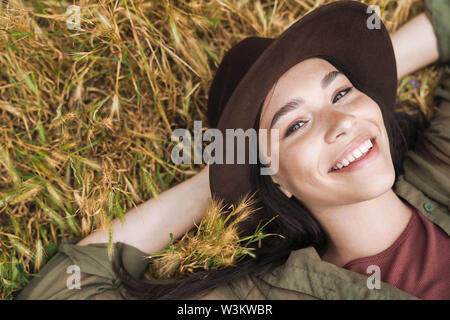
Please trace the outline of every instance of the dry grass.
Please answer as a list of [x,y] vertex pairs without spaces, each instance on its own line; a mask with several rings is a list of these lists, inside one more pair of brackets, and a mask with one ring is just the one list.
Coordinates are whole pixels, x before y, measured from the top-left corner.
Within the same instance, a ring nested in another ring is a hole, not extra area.
[[219,269],[221,268],[235,266],[240,259],[247,255],[254,257],[253,250],[249,245],[256,241],[261,247],[261,239],[276,234],[265,234],[263,230],[275,217],[265,222],[261,222],[252,235],[245,237],[239,238],[237,229],[237,225],[248,218],[253,213],[258,210],[256,200],[252,197],[245,197],[237,207],[227,210],[220,199],[210,200],[207,212],[198,226],[187,233],[179,240],[174,240],[172,235],[167,249],[149,256],[153,260],[149,267],[149,271],[147,275],[151,278],[178,278],[199,270]]
[[[67,30],[65,10],[73,1],[35,1],[1,0],[0,9],[0,298],[12,298],[49,259],[63,238],[85,236],[98,228],[107,228],[111,220],[122,215],[131,208],[195,174],[200,168],[194,165],[172,165],[169,152],[175,144],[169,138],[174,128],[185,128],[193,132],[193,120],[202,120],[206,127],[206,105],[208,89],[215,71],[226,50],[245,37],[255,35],[274,38],[305,13],[328,1],[299,0],[295,1],[146,1],[138,0],[106,1],[75,1],[81,8],[81,31]],[[438,70],[429,67],[400,81],[399,100],[417,103],[428,116],[432,112],[429,99]],[[365,3],[379,5],[382,10],[382,19],[392,32],[409,18],[424,10],[420,0],[407,1],[373,0]]]

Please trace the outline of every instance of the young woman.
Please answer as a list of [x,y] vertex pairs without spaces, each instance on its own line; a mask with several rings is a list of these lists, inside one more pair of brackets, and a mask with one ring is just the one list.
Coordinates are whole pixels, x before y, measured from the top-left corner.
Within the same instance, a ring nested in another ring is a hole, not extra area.
[[[201,220],[213,190],[217,191],[217,180],[211,181],[211,169],[208,165],[197,175],[125,214],[125,223],[115,220],[113,226],[113,238],[118,260],[111,264],[106,251],[108,236],[107,231],[97,231],[80,241],[73,239],[61,245],[58,254],[40,271],[41,277],[35,279],[19,294],[18,299],[115,299],[126,298],[169,299],[178,298],[235,299],[449,299],[450,199],[450,133],[448,129],[450,118],[450,73],[447,69],[436,95],[442,97],[437,114],[405,159],[395,148],[399,132],[386,125],[386,108],[361,89],[360,83],[353,83],[351,73],[330,57],[312,57],[295,64],[275,80],[253,120],[255,129],[279,129],[279,138],[270,148],[278,151],[279,169],[273,176],[258,175],[259,165],[252,166],[251,178],[259,191],[258,195],[264,206],[248,223],[241,226],[242,234],[252,233],[258,220],[280,215],[270,226],[270,232],[281,234],[286,238],[268,237],[256,251],[257,258],[244,259],[236,268],[200,272],[181,280],[146,281],[141,278],[149,261],[143,258],[166,247],[169,232],[177,239]],[[434,15],[436,3],[426,2],[427,13],[418,15],[391,36],[398,78],[437,61],[448,64],[449,50],[445,16],[449,6],[440,8],[441,16]],[[81,272],[80,289],[67,288],[67,267],[77,265]],[[369,285],[367,278],[375,270],[381,278]],[[297,104],[283,107],[295,97]],[[209,117],[213,126],[218,119]],[[400,176],[399,163],[403,165]]]

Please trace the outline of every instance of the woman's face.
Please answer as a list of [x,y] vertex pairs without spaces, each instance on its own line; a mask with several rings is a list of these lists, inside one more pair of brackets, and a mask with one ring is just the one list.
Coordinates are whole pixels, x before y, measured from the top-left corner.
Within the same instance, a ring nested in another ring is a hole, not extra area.
[[[289,197],[293,195],[310,209],[342,205],[364,201],[377,197],[391,188],[395,179],[395,173],[390,153],[389,142],[381,111],[377,103],[368,96],[354,88],[348,78],[327,61],[319,58],[311,58],[296,65],[283,74],[268,94],[261,112],[260,129],[268,129],[268,141],[271,141],[269,128],[279,129],[275,145],[268,145],[272,157],[278,155],[279,168],[276,174],[272,175],[274,182],[279,184],[282,191]],[[338,171],[331,169],[341,167]],[[288,107],[282,109],[289,102]]]

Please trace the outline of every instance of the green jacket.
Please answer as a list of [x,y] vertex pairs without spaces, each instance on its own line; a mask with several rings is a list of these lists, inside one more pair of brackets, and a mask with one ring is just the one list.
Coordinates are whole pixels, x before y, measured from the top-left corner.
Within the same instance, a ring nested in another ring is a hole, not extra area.
[[[322,260],[313,246],[292,252],[284,264],[266,273],[250,275],[212,290],[202,297],[192,297],[191,299],[354,299],[418,299],[413,296],[385,282],[381,282],[381,289],[369,289],[367,285],[367,276],[342,268]],[[445,73],[435,94],[442,99],[438,107],[438,111],[412,150],[408,151],[404,165],[404,174],[397,179],[393,189],[397,195],[419,210],[428,219],[441,228],[449,235],[450,229],[450,66],[446,65]],[[107,252],[107,244],[92,244],[85,246],[74,245],[81,239],[66,239],[59,247],[59,252],[41,269],[40,276],[32,280],[25,289],[20,292],[16,299],[122,299],[119,291],[125,292],[114,273]],[[426,1],[426,12],[432,22],[438,39],[441,64],[447,64],[450,59],[449,24],[450,19],[449,4],[445,1]],[[114,243],[115,254],[120,246],[124,246],[124,261],[126,269],[136,277],[142,277],[148,266],[149,260],[144,257],[148,256],[136,248],[122,243]],[[67,272],[70,265],[77,265],[81,272],[80,289],[68,289],[66,285],[72,274]]]

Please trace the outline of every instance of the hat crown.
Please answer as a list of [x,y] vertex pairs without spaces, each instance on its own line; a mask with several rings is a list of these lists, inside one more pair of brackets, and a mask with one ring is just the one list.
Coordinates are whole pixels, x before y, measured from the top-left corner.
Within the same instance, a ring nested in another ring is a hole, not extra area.
[[224,56],[217,70],[211,85],[208,97],[207,112],[208,120],[211,127],[216,127],[218,122],[229,99],[241,80],[257,59],[274,40],[273,38],[251,37],[247,37],[228,50]]

